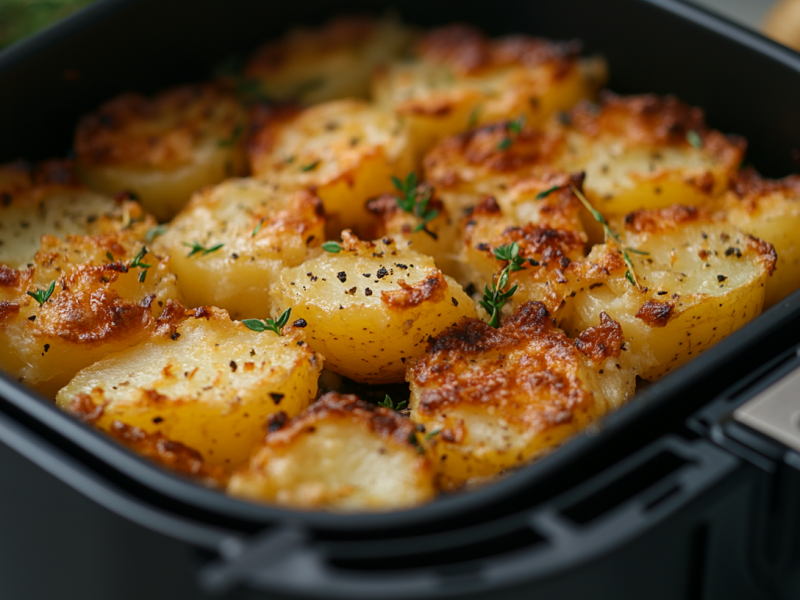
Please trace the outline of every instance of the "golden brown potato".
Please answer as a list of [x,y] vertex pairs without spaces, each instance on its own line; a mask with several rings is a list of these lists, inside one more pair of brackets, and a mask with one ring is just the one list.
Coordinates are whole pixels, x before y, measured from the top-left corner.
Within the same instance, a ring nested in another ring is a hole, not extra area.
[[569,172],[586,171],[585,193],[597,209],[608,215],[622,215],[634,210],[664,208],[674,204],[701,205],[726,190],[730,179],[740,165],[746,144],[743,139],[724,135],[707,127],[702,109],[688,106],[671,96],[661,98],[651,95],[622,97],[606,93],[599,107],[581,103],[568,116],[565,128],[566,142],[558,165]]
[[[121,199],[116,201],[89,191],[76,179],[70,162],[51,160],[35,166],[22,162],[0,165],[0,263],[15,268],[24,268],[33,261],[34,256],[40,248],[42,235],[50,235],[64,238],[69,235],[95,235],[120,231],[130,225],[132,221],[146,219],[138,204]],[[152,227],[156,223],[147,221]]]
[[759,177],[755,171],[749,169],[740,173],[733,182],[732,189],[725,197],[723,203],[723,218],[736,228],[772,244],[777,254],[776,271],[767,282],[766,289],[765,308],[770,307],[800,287],[800,241],[796,238],[800,230],[800,176],[790,176],[780,180],[766,180]]
[[[564,271],[572,262],[584,259],[587,238],[578,224],[580,204],[570,190],[566,188],[553,193],[536,202],[536,214],[530,213],[532,219],[519,226],[517,221],[506,216],[493,197],[487,197],[465,219],[460,257],[461,267],[461,282],[467,287],[470,283],[480,292],[493,283],[508,262],[497,258],[495,251],[504,246],[516,244],[523,262],[523,269],[510,273],[508,287],[518,286],[516,292],[504,308],[504,314],[510,314],[517,305],[533,300],[542,302],[553,315],[560,318],[565,299],[574,292],[568,285]],[[559,223],[569,226],[575,225],[576,229],[559,229],[549,225]],[[521,210],[522,205],[518,204],[515,209]]]
[[378,20],[367,17],[339,17],[318,28],[300,28],[290,31],[284,38],[267,43],[256,51],[245,67],[244,74],[247,96],[253,96],[252,87],[261,98],[275,100],[298,100],[305,104],[314,104],[342,98],[367,96],[373,71],[378,67],[401,54],[410,44],[413,34],[394,18],[388,17]]
[[146,209],[160,220],[167,220],[177,213],[195,191],[204,186],[217,183],[226,178],[246,174],[245,140],[247,132],[247,114],[235,97],[210,84],[172,88],[150,99],[137,94],[124,94],[101,106],[97,112],[85,116],[79,123],[75,139],[78,172],[82,180],[91,188],[102,193],[113,195],[121,191],[131,192],[139,198]]
[[360,241],[346,230],[342,235],[343,241],[335,253],[327,252],[294,268],[285,269],[274,292],[274,305],[292,309],[292,317],[307,321],[308,343],[326,358],[327,368],[362,383],[403,382],[406,360],[423,353],[426,339],[466,316],[476,316],[474,304],[455,281],[441,273],[431,258],[408,248],[408,242],[397,243],[389,238],[374,242]]
[[254,453],[249,464],[233,475],[228,486],[228,493],[255,501],[270,502],[306,509],[328,509],[340,511],[364,511],[395,510],[417,506],[434,498],[432,470],[418,439],[415,425],[395,411],[365,403],[354,396],[329,393],[313,404],[309,410],[288,422],[285,414],[277,413],[269,420],[269,433]]
[[567,300],[569,310],[560,324],[569,332],[576,333],[596,324],[600,312],[605,312],[622,326],[628,350],[634,354],[651,353],[656,361],[640,375],[651,380],[670,372],[750,321],[761,312],[767,280],[774,269],[776,257],[773,247],[726,224],[717,222],[704,211],[693,207],[676,206],[665,209],[635,212],[625,218],[624,227],[617,225],[624,245],[646,254],[629,253],[641,290],[631,284],[626,275],[628,270],[617,247],[610,243],[595,246],[584,262],[572,262],[563,272],[566,283],[576,294]]
[[265,318],[280,307],[272,306],[270,290],[277,282],[282,268],[299,265],[307,258],[308,248],[319,246],[325,238],[324,219],[321,202],[307,190],[287,192],[272,184],[253,179],[234,179],[198,192],[192,200],[170,224],[167,232],[153,241],[156,251],[171,256],[171,269],[176,275],[185,300],[191,306],[214,305],[225,309],[235,318]]
[[94,414],[93,423],[103,430],[113,430],[117,421],[151,434],[158,434],[198,451],[209,465],[235,466],[247,460],[253,446],[261,437],[268,417],[278,412],[294,416],[306,409],[315,396],[323,361],[302,340],[300,329],[287,327],[281,336],[270,331],[262,332],[251,331],[242,323],[231,321],[226,313],[220,309],[201,307],[184,316],[180,314],[148,340],[132,348],[109,355],[76,375],[58,394],[57,401],[62,408],[83,414]]
[[257,107],[254,119],[255,131],[248,148],[253,175],[288,188],[312,187],[323,203],[328,219],[328,236],[333,237],[346,227],[363,233],[374,220],[365,205],[368,200],[394,190],[392,176],[403,178],[413,169],[413,159],[405,130],[399,118],[390,112],[378,109],[363,101],[350,99],[321,104],[304,110],[288,107]]
[[427,433],[423,439],[433,456],[439,487],[451,489],[526,463],[562,442],[631,396],[635,386],[635,373],[613,367],[621,353],[622,332],[617,324],[607,317],[598,325],[574,341],[552,327],[552,317],[540,302],[524,303],[498,330],[476,319],[466,319],[432,339],[425,354],[412,362],[407,375],[411,388],[411,419],[424,425]]
[[373,96],[380,105],[391,108],[408,119],[416,151],[422,153],[438,140],[478,124],[483,124],[504,119],[523,117],[531,124],[539,124],[555,112],[569,109],[579,100],[593,97],[606,80],[605,62],[600,58],[582,59],[578,57],[579,44],[556,42],[522,36],[511,36],[491,40],[475,28],[464,25],[454,25],[430,31],[422,38],[415,48],[415,60],[397,61],[378,73],[373,84]]
[[50,398],[80,370],[111,352],[122,350],[142,341],[163,324],[162,313],[168,312],[168,301],[179,297],[175,277],[169,270],[169,261],[147,250],[143,238],[152,221],[135,221],[126,231],[87,237],[67,236],[66,240],[44,235],[40,247],[29,267],[17,270],[0,264],[0,367],[15,378]]

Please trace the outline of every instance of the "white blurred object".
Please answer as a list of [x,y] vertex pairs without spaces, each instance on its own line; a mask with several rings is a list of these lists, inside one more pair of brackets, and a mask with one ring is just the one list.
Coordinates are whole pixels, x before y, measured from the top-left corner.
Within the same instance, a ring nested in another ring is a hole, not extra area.
[[696,4],[720,14],[734,21],[754,29],[759,29],[771,7],[778,3],[774,0],[691,0]]

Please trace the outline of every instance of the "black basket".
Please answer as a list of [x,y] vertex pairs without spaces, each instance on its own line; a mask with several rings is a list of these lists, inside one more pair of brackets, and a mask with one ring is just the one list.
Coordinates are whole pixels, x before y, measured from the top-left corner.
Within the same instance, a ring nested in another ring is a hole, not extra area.
[[[427,506],[398,513],[353,515],[293,511],[246,503],[203,488],[154,466],[4,377],[0,378],[0,509],[0,597],[9,599],[68,598],[93,599],[190,598],[213,594],[251,598],[581,598],[714,599],[800,596],[800,454],[736,421],[735,408],[793,369],[800,326],[800,294],[793,295],[694,361],[640,392],[629,404],[547,457],[482,490],[443,497]],[[337,13],[397,11],[407,20],[426,26],[457,21],[473,22],[491,33],[524,32],[558,39],[581,38],[587,51],[604,53],[611,67],[610,88],[621,93],[673,93],[692,104],[705,107],[711,126],[749,138],[749,159],[766,175],[780,176],[797,168],[790,155],[800,144],[800,55],[692,6],[673,0],[636,0],[482,3],[409,1],[393,3],[310,0],[298,6],[254,1],[105,0],[0,55],[0,161],[65,155],[77,117],[117,93],[133,89],[145,92],[209,76],[209,67],[236,52],[243,53],[294,24],[320,22]]]

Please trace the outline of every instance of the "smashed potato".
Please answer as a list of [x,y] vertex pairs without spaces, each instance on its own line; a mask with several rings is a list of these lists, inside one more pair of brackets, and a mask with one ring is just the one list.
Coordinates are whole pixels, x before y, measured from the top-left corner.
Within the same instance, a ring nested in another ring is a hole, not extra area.
[[408,120],[413,143],[418,153],[424,152],[438,140],[476,125],[504,119],[521,117],[533,124],[539,124],[555,112],[569,109],[579,100],[593,97],[606,78],[605,62],[599,58],[578,58],[580,47],[575,43],[560,43],[524,36],[510,36],[492,40],[475,28],[465,25],[452,25],[428,32],[416,45],[413,60],[396,61],[376,75],[373,85],[373,96],[379,105],[391,108]]
[[550,315],[542,303],[531,302],[523,305],[496,330],[480,320],[466,319],[432,338],[425,354],[413,361],[407,375],[411,388],[411,419],[425,426],[425,442],[432,454],[440,488],[451,489],[525,463],[558,444],[630,397],[635,388],[635,373],[607,367],[621,354],[622,333],[618,325],[606,317],[602,325],[577,340],[571,340],[553,328]]
[[334,253],[327,252],[296,267],[284,270],[274,293],[275,305],[292,309],[292,317],[306,322],[307,342],[326,359],[327,368],[360,382],[376,384],[403,381],[406,360],[423,353],[427,338],[465,317],[475,317],[475,305],[454,280],[442,274],[431,258],[408,248],[408,243],[396,242],[389,238],[373,242],[361,241],[348,232],[343,232],[343,241]]
[[248,465],[234,473],[227,488],[232,495],[259,501],[267,501],[304,509],[330,509],[339,511],[394,510],[416,506],[432,499],[435,493],[431,466],[420,444],[414,424],[394,411],[361,401],[356,396],[327,393],[304,413],[290,421],[283,412],[270,417],[267,436],[256,449]]
[[78,125],[75,140],[76,163],[80,178],[92,189],[112,196],[122,191],[133,193],[141,202],[146,210],[161,220],[169,219],[177,213],[195,191],[204,186],[217,183],[228,177],[245,175],[247,167],[245,149],[247,118],[245,110],[233,96],[212,85],[174,87],[150,99],[137,94],[124,94],[101,106],[97,112],[85,116]]
[[389,17],[377,20],[366,17],[335,18],[320,28],[298,28],[289,32],[284,38],[266,44],[257,50],[245,66],[243,73],[247,87],[244,91],[247,96],[253,96],[255,91],[260,99],[281,100],[298,100],[305,104],[312,104],[350,97],[363,98],[368,95],[373,70],[403,53],[414,35],[396,19]]
[[252,179],[233,179],[198,193],[170,224],[166,232],[154,240],[154,249],[171,257],[171,269],[177,276],[185,300],[191,307],[211,305],[225,309],[235,318],[267,318],[273,308],[269,291],[278,282],[282,268],[300,265],[307,257],[308,249],[319,246],[324,240],[324,218],[320,201],[307,190],[287,192],[272,184]]
[[66,410],[89,417],[97,427],[110,431],[119,422],[182,444],[199,452],[206,463],[213,465],[234,466],[246,461],[254,444],[261,438],[267,417],[276,413],[293,416],[306,409],[316,393],[322,361],[304,342],[297,329],[287,328],[282,336],[269,332],[255,332],[229,318],[223,310],[201,307],[184,316],[180,314],[147,341],[133,348],[110,355],[78,373],[58,394],[56,402]]
[[290,107],[259,107],[254,118],[254,132],[248,149],[253,175],[277,183],[286,188],[311,187],[322,201],[328,218],[328,234],[333,237],[346,227],[363,233],[373,219],[366,207],[367,200],[393,191],[392,176],[404,178],[413,168],[413,158],[404,126],[396,115],[359,100],[349,99],[320,104],[304,110]]

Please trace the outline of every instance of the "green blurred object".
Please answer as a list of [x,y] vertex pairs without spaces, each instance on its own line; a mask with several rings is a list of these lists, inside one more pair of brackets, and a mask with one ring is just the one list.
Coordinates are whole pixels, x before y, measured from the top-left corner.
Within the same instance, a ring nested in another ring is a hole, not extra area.
[[94,2],[94,0],[0,0],[0,49],[22,39]]

